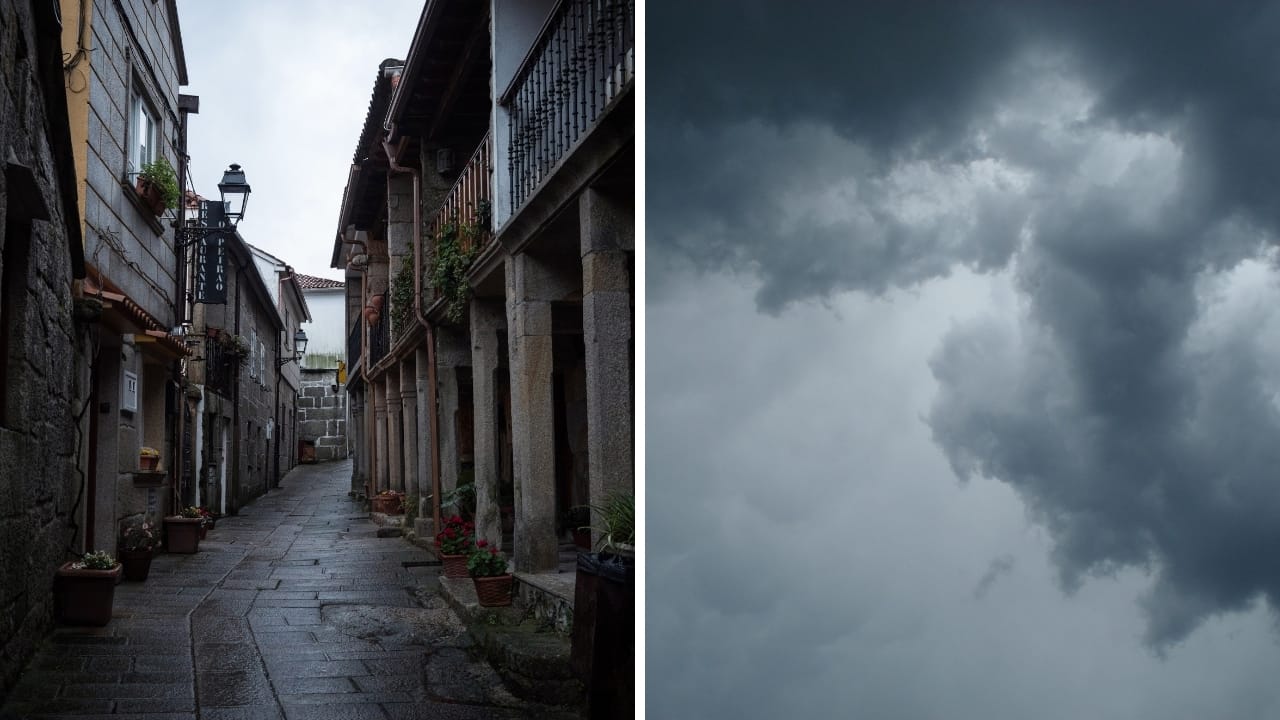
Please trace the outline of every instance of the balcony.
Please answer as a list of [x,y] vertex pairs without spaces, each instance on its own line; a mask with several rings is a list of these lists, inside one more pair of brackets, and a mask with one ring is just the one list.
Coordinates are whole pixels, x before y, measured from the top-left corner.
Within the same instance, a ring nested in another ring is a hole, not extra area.
[[[440,208],[431,219],[427,228],[428,237],[438,239],[452,231],[457,233],[460,249],[463,255],[472,257],[483,247],[477,247],[478,241],[488,240],[490,234],[490,212],[492,196],[492,133],[486,134],[451,188]],[[469,232],[462,232],[463,227],[475,228]]]
[[562,0],[499,101],[509,114],[509,168],[511,177],[510,198],[512,212],[517,212],[578,140],[587,134],[608,111],[611,102],[631,86],[635,76],[634,3],[630,0]]

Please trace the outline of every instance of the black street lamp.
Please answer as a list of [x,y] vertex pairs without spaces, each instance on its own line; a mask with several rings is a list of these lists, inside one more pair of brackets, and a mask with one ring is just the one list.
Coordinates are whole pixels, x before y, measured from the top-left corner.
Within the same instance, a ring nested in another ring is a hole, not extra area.
[[178,249],[185,248],[216,231],[234,230],[244,216],[251,188],[240,165],[232,163],[224,173],[221,181],[218,185],[221,198],[220,203],[202,199],[197,224],[189,225],[178,229]]
[[235,227],[244,215],[247,202],[251,189],[239,164],[232,163],[224,173],[222,180],[218,186],[222,200],[224,217],[231,222],[231,227]]
[[278,359],[278,365],[283,366],[290,362],[300,362],[304,354],[308,339],[304,331],[300,328],[295,334],[294,339],[295,355]]

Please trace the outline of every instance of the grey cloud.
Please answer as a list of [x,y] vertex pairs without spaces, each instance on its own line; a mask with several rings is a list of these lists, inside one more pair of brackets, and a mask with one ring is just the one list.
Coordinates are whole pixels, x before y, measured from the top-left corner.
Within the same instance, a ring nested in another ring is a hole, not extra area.
[[[1159,650],[1181,641],[1207,618],[1247,607],[1258,598],[1280,603],[1280,569],[1257,552],[1280,541],[1280,502],[1266,491],[1280,458],[1280,419],[1273,401],[1275,349],[1254,343],[1236,316],[1213,317],[1241,334],[1205,336],[1211,308],[1202,284],[1265,255],[1280,231],[1280,75],[1262,69],[1280,66],[1280,7],[1275,3],[1007,3],[743,5],[654,6],[650,38],[656,81],[649,102],[650,243],[660,264],[679,258],[705,270],[727,269],[758,278],[757,306],[768,313],[851,290],[880,295],[951,274],[958,268],[1013,272],[1023,304],[1014,322],[966,324],[949,334],[931,364],[940,389],[928,423],[957,474],[990,476],[1012,485],[1055,540],[1052,554],[1064,589],[1077,590],[1085,578],[1138,567],[1155,575],[1146,601],[1148,644]],[[912,207],[916,196],[941,202],[943,207]]]
[[1012,572],[1016,564],[1015,558],[1009,554],[1003,554],[993,559],[986,571],[974,587],[973,594],[975,599],[983,599],[999,578]]

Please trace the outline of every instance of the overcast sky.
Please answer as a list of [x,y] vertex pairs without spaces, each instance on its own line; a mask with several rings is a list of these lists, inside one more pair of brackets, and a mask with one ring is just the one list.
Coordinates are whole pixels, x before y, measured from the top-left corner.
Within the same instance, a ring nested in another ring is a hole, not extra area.
[[178,5],[190,84],[181,91],[201,97],[200,113],[190,117],[188,143],[194,188],[205,197],[218,197],[217,184],[229,163],[240,163],[252,188],[246,219],[239,226],[246,240],[283,259],[301,273],[343,280],[343,271],[329,268],[341,199],[358,136],[362,128],[379,62],[388,57],[404,59],[424,3],[420,0],[379,0],[374,4],[327,0],[179,0]]
[[647,2],[647,704],[651,717],[1063,718],[1280,718],[1280,560],[1280,272],[1280,3],[679,2]]

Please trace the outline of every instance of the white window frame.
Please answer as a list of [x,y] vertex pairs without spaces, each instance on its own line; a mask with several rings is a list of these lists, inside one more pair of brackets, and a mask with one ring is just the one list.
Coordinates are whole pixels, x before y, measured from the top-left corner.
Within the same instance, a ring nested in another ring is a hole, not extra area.
[[144,165],[155,161],[159,154],[157,144],[161,135],[159,117],[141,87],[141,83],[135,81],[130,100],[128,139],[129,146],[128,161],[128,171],[132,176],[140,173]]

